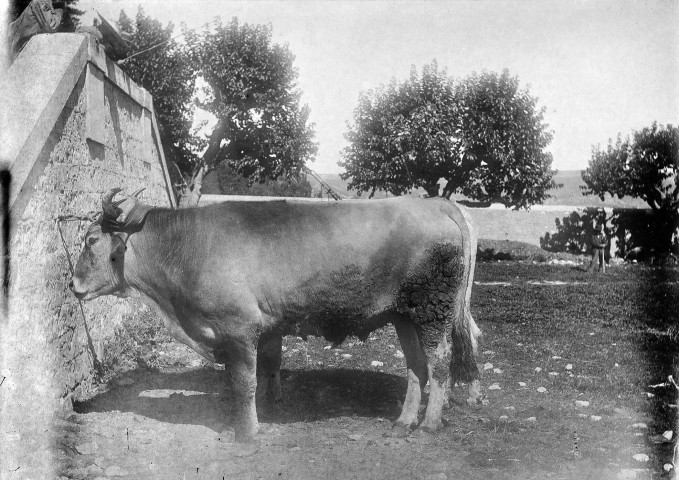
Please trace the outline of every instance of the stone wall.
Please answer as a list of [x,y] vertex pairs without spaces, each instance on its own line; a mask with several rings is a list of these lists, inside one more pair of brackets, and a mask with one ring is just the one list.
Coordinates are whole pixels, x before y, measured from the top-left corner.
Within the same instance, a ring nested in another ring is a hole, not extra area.
[[[58,89],[69,92],[61,103],[47,102],[46,113],[28,118],[3,118],[4,128],[33,132],[26,140],[41,145],[17,146],[14,151],[35,152],[33,158],[20,155],[10,160],[13,177],[10,210],[12,220],[9,300],[8,317],[4,319],[0,341],[3,383],[1,389],[3,453],[9,450],[15,454],[3,454],[0,477],[18,467],[27,475],[33,468],[38,479],[53,464],[53,440],[44,435],[59,411],[69,409],[71,400],[87,397],[92,391],[97,362],[105,361],[105,346],[125,316],[134,316],[145,308],[138,302],[107,297],[80,304],[69,291],[70,263],[76,263],[88,221],[56,221],[61,216],[101,210],[101,195],[109,189],[118,186],[128,193],[143,187],[142,200],[149,204],[171,206],[175,204],[158,138],[150,96],[134,84],[84,35],[35,36],[6,75],[26,74],[26,62],[35,61],[43,65],[50,53],[63,56],[69,53],[83,61],[66,63],[65,71],[40,80],[46,96]],[[64,78],[71,79],[70,89],[64,90]],[[23,91],[14,91],[13,95],[21,97]],[[36,81],[25,77],[24,82]]]

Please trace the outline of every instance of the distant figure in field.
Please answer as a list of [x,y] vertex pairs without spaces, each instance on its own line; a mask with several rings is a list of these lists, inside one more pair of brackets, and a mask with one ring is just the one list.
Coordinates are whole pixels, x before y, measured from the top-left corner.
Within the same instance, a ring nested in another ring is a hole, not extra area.
[[599,263],[598,271],[605,273],[605,258],[604,251],[606,246],[607,240],[606,234],[604,232],[604,227],[602,223],[598,224],[592,237],[592,259],[587,272],[592,273],[594,270],[596,263]]

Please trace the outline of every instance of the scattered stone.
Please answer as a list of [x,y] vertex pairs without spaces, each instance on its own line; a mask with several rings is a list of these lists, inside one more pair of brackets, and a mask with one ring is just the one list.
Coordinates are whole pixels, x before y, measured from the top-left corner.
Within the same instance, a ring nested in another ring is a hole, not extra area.
[[502,388],[496,382],[488,387],[488,390],[499,390]]
[[567,364],[565,367],[565,369],[569,371],[572,370],[573,366],[572,364]]
[[116,465],[112,465],[112,466],[106,468],[104,474],[109,477],[122,476],[128,476],[129,472]]
[[491,363],[488,363],[484,364],[483,368],[484,370],[488,370],[493,369],[493,364]]
[[633,430],[634,429],[648,429],[648,428],[647,424],[643,423],[636,423],[632,425]]
[[87,442],[89,443],[80,444],[75,447],[77,452],[82,455],[90,455],[94,454],[97,450],[97,446],[96,443],[92,442]]
[[591,404],[587,401],[581,400],[576,400],[575,403],[576,406],[581,407],[587,407]]
[[646,454],[635,454],[634,456],[633,454],[633,459],[638,462],[648,462],[650,459],[648,455]]
[[513,406],[508,406],[503,408],[506,410],[514,411],[515,409],[515,407]]
[[663,466],[664,471],[669,472],[675,467],[672,464],[668,463],[667,463]]
[[549,372],[548,375],[551,376],[557,376],[560,374],[557,372]]
[[662,435],[667,441],[671,441],[673,437],[673,431],[669,430],[667,431],[665,431]]
[[527,422],[536,422],[537,420],[537,418],[533,416],[531,417],[529,417],[524,420]]
[[551,358],[554,360],[559,360],[563,358],[560,356],[552,356]]
[[342,357],[342,358],[346,359],[350,359],[354,356],[351,354],[345,353],[341,355]]
[[519,386],[521,387],[525,387],[528,385],[524,382],[518,382]]
[[361,434],[351,434],[353,435],[348,435],[348,438],[354,441],[357,441],[363,437],[363,435]]
[[372,361],[371,364],[372,367],[381,367],[385,364],[383,362],[374,360],[376,361]]
[[389,343],[388,348],[393,349],[395,348],[395,345],[391,344],[390,345]]
[[601,416],[591,415],[591,420],[596,422],[601,421],[602,417]]
[[503,415],[499,417],[499,420],[505,422],[503,421],[508,421],[509,417],[507,415]]
[[485,355],[491,355],[495,352],[489,351],[491,350],[487,350],[482,353]]
[[493,373],[497,374],[501,374],[503,373],[501,369],[497,368],[494,368],[493,371]]
[[536,367],[535,370],[536,373],[540,373],[542,370],[542,368],[540,367]]
[[539,387],[538,389],[537,387],[537,392],[540,393],[546,393],[547,391],[548,390],[544,387]]
[[594,336],[595,334],[595,332],[590,332],[589,334],[590,336]]
[[394,352],[394,357],[400,359],[404,358],[404,355],[402,351],[398,350],[396,350],[395,354]]
[[578,414],[578,417],[582,418],[586,418],[589,416],[586,414]]
[[620,364],[616,363],[615,362],[614,367],[618,368],[620,366],[618,365]]
[[322,348],[325,350],[330,350],[332,346],[333,345],[327,345]]

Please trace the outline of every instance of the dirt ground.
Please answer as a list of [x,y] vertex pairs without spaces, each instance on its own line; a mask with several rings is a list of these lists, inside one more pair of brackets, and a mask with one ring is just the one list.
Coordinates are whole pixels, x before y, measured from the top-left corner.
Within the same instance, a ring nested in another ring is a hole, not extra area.
[[[472,304],[485,334],[478,360],[484,371],[485,405],[466,406],[466,387],[454,387],[451,408],[444,412],[445,428],[434,434],[392,438],[391,421],[398,417],[406,389],[405,366],[393,327],[377,331],[364,343],[349,340],[336,350],[321,338],[286,338],[282,378],[284,403],[278,405],[270,399],[259,405],[260,432],[254,444],[235,444],[227,412],[230,395],[224,389],[219,366],[208,364],[185,346],[166,340],[141,349],[140,367],[121,370],[94,398],[75,406],[75,412],[60,424],[61,477],[72,479],[448,479],[629,479],[674,478],[662,468],[671,460],[674,444],[659,437],[665,431],[675,431],[676,395],[671,388],[649,386],[667,380],[667,373],[675,373],[673,340],[642,324],[658,316],[667,318],[668,299],[676,297],[676,271],[670,279],[657,279],[653,270],[633,272],[620,269],[595,281],[573,268],[481,264]],[[658,296],[658,309],[650,310],[651,298],[632,281],[643,273]],[[636,461],[638,454],[648,454],[648,461]]]

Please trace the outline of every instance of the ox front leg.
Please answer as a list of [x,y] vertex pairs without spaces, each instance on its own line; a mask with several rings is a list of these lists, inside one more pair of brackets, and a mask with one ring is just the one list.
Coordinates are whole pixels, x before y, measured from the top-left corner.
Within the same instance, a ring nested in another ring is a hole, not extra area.
[[224,346],[218,361],[225,363],[225,372],[232,391],[233,400],[232,409],[236,441],[241,442],[251,441],[254,437],[258,430],[258,422],[255,398],[257,380],[256,375],[256,354],[255,343],[249,340],[235,340]]
[[407,436],[410,432],[412,427],[416,426],[418,422],[418,413],[423,389],[427,382],[427,364],[420,338],[415,325],[408,318],[398,315],[392,321],[395,328],[406,359],[407,369],[407,390],[401,413],[398,419],[394,422],[393,429],[394,434],[398,436]]

